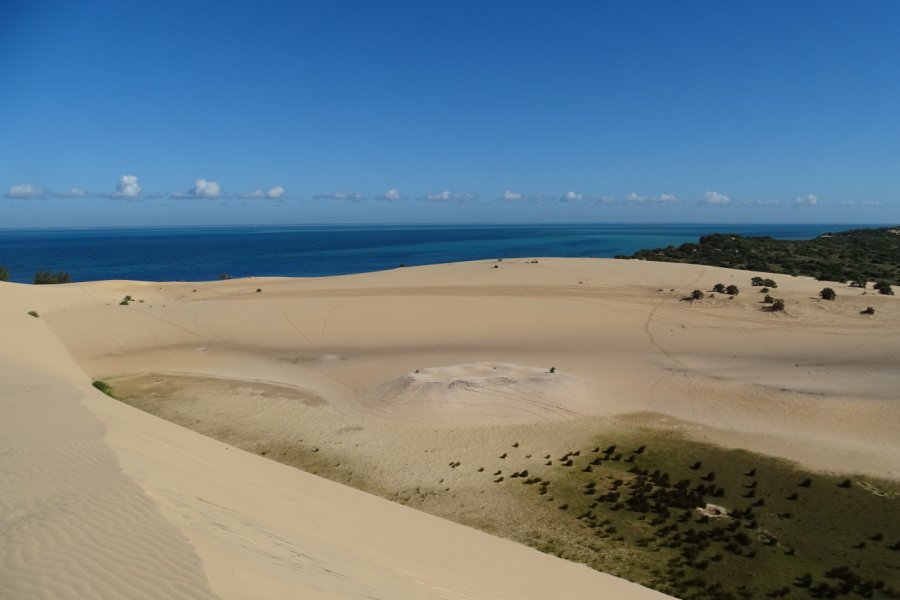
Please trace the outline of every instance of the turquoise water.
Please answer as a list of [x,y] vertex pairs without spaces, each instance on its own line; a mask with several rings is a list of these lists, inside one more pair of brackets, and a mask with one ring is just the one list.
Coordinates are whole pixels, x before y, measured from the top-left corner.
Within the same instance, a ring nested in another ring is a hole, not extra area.
[[74,281],[112,279],[201,281],[215,279],[224,272],[234,276],[324,276],[381,270],[397,267],[505,257],[611,257],[639,250],[696,241],[701,235],[716,232],[762,235],[783,239],[807,239],[825,232],[862,227],[858,225],[767,225],[688,224],[640,225],[617,224],[613,225],[493,225],[413,226],[391,225],[363,226],[273,226],[190,228],[142,228],[35,230],[0,230],[0,264],[8,269],[11,281],[30,283],[38,270],[66,270]]

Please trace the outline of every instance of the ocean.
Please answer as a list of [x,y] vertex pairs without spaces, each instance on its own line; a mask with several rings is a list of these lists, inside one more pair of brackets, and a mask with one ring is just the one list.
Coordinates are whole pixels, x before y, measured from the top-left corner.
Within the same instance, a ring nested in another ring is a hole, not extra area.
[[326,276],[375,271],[399,267],[495,258],[540,257],[611,257],[644,249],[698,241],[699,236],[716,232],[769,236],[781,239],[808,239],[826,232],[863,227],[855,225],[612,224],[567,225],[367,225],[198,227],[19,230],[0,230],[0,265],[7,268],[12,282],[31,283],[37,270],[68,271],[74,281],[117,279],[161,281],[197,281],[217,279],[224,272],[233,277],[254,276]]

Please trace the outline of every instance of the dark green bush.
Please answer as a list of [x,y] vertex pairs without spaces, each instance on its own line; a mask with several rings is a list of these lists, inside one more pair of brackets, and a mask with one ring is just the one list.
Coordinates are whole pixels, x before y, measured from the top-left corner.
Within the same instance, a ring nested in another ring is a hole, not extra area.
[[775,299],[772,304],[772,306],[768,309],[774,312],[779,312],[784,311],[785,307],[784,301],[781,299]]
[[70,274],[64,271],[58,271],[56,274],[48,271],[40,271],[35,274],[34,281],[34,285],[47,284],[58,284],[69,283],[71,282],[71,278]]
[[883,281],[880,281],[875,284],[874,289],[878,290],[879,294],[886,295],[894,295],[891,285],[887,282]]
[[713,286],[713,292],[720,293],[726,293],[726,289],[725,285],[721,283],[718,283]]
[[96,380],[91,384],[98,390],[110,397],[115,398],[112,387],[107,383],[101,380]]
[[826,300],[830,300],[832,301],[836,299],[836,293],[831,287],[826,287],[821,290],[819,294],[822,299]]
[[736,285],[732,284],[728,286],[727,286],[725,290],[725,294],[726,293],[733,296],[739,294],[739,289]]
[[703,299],[704,295],[702,291],[698,289],[695,289],[691,294],[691,298],[694,300],[698,300]]

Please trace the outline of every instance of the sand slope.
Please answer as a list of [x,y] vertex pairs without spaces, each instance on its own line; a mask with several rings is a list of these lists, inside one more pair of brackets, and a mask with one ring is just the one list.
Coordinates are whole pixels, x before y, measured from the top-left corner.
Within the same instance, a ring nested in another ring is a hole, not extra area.
[[[183,370],[294,384],[321,394],[336,406],[354,410],[374,388],[360,381],[389,381],[401,372],[382,373],[383,364],[353,366],[346,340],[357,339],[374,352],[392,339],[421,345],[421,332],[379,322],[373,335],[358,335],[359,321],[342,322],[337,330],[326,327],[338,309],[329,297],[300,306],[295,302],[297,286],[315,295],[323,282],[267,281],[286,300],[270,299],[256,305],[246,282],[162,285],[121,282],[38,287],[0,284],[0,320],[6,338],[0,350],[0,507],[0,598],[285,598],[522,598],[573,597],[651,598],[664,596],[624,581],[377,498],[227,446],[118,403],[90,387],[93,376],[172,364]],[[144,305],[117,306],[125,293],[144,300]],[[376,307],[393,303],[390,293],[365,304]],[[466,340],[464,332],[456,338],[477,351],[481,340]],[[330,281],[349,282],[349,295],[365,277]],[[452,338],[453,323],[445,323],[447,338]]]

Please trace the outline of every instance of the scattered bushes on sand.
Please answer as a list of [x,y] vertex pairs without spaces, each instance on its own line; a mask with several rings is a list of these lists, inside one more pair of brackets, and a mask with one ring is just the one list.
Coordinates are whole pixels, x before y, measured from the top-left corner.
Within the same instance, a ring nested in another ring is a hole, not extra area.
[[34,285],[49,284],[58,284],[69,283],[71,282],[71,278],[70,274],[64,271],[58,271],[56,274],[48,271],[40,271],[35,274],[34,281]]
[[92,382],[93,387],[94,387],[111,398],[115,398],[112,387],[107,383],[101,380],[96,380]]
[[856,288],[866,289],[867,287],[868,282],[864,279],[856,279],[852,281],[851,281],[849,285]]
[[556,371],[556,367],[551,367],[549,371],[549,373],[554,374]]
[[725,290],[725,294],[726,293],[729,295],[734,296],[739,294],[739,289],[736,285],[732,284],[728,286],[727,286]]
[[119,305],[123,305],[127,306],[128,305],[135,300],[134,299],[131,295],[126,295],[119,303]]
[[763,303],[770,304],[774,303],[775,299],[771,296],[770,295],[766,295],[763,300]]
[[35,318],[39,318],[40,314],[36,311],[32,310],[31,312],[30,310],[27,314]]
[[827,300],[834,301],[836,298],[836,293],[831,287],[826,287],[821,290],[819,295],[822,299]]
[[691,294],[691,298],[694,300],[698,300],[703,299],[704,295],[702,291],[698,289],[694,289]]
[[751,286],[757,287],[764,286],[770,288],[777,288],[777,283],[773,280],[769,278],[764,278],[756,276],[751,279]]
[[8,281],[9,277],[9,274],[7,269],[1,265],[0,266],[0,281]]
[[718,283],[713,286],[713,292],[718,293],[726,293],[726,288],[724,284],[722,283]]
[[874,289],[876,289],[880,294],[885,295],[894,295],[891,285],[887,282],[883,281],[880,281],[875,284]]
[[868,306],[865,310],[861,311],[860,315],[861,314],[866,315],[873,315],[875,314],[875,310],[872,306]]
[[764,293],[765,294],[769,293],[770,289],[767,287],[763,287],[760,291],[760,293]]
[[784,311],[785,307],[785,302],[781,299],[774,299],[771,305],[768,310],[772,312],[780,312]]

